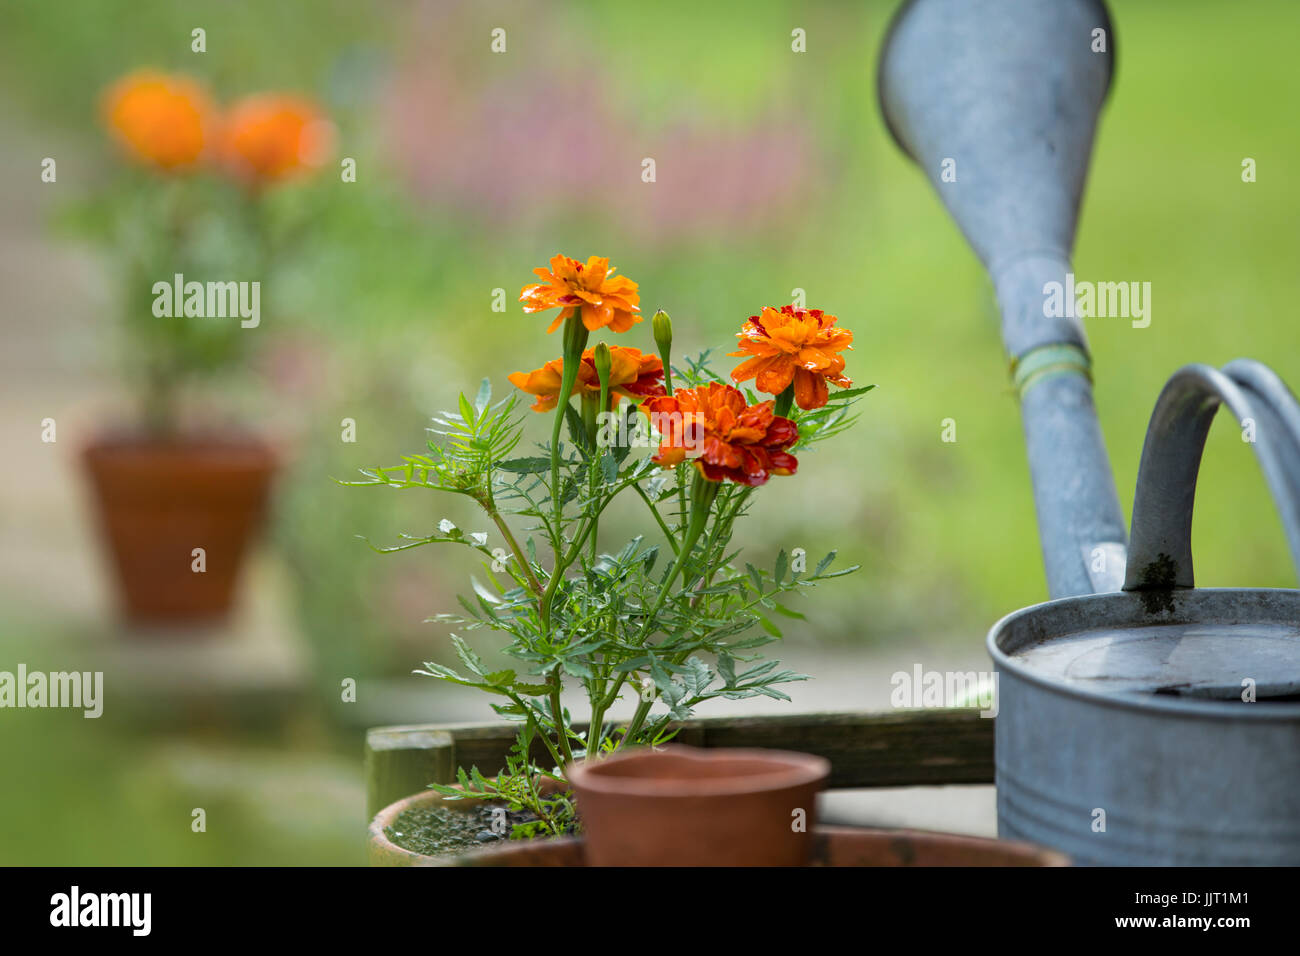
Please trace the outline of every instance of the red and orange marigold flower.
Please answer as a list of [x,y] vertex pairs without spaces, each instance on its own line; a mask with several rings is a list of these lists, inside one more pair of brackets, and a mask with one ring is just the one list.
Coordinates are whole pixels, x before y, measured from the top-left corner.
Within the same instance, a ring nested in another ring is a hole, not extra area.
[[766,306],[758,316],[751,316],[737,336],[740,341],[740,349],[730,355],[751,357],[731,371],[732,379],[739,383],[753,378],[759,392],[778,395],[793,383],[795,400],[800,408],[807,410],[823,407],[828,401],[828,380],[841,387],[852,385],[851,380],[843,375],[845,361],[840,352],[851,346],[853,335],[851,331],[836,326],[837,318],[819,309],[803,309],[784,305],[780,310]]
[[614,276],[608,258],[592,256],[584,263],[562,255],[556,255],[550,261],[550,269],[538,268],[533,271],[545,281],[523,287],[520,297],[526,312],[537,312],[559,307],[561,311],[546,331],[552,332],[572,315],[579,314],[587,331],[593,331],[606,327],[615,332],[624,332],[641,321],[637,283],[623,276]]
[[118,140],[134,158],[164,171],[178,171],[194,166],[210,143],[213,109],[209,98],[197,82],[185,76],[143,70],[124,77],[106,91],[102,104],[105,122]]
[[[664,394],[662,362],[659,358],[630,347],[610,346],[611,366],[608,386],[615,400],[621,395],[635,400]],[[523,391],[539,398],[531,407],[536,412],[547,412],[555,409],[562,384],[563,359],[555,359],[538,369],[528,372],[516,372],[508,376],[509,381]],[[576,382],[570,394],[589,394],[599,396],[601,387],[594,363],[594,347],[584,351]]]
[[671,396],[664,395],[648,399],[639,407],[651,415],[651,423],[663,437],[655,462],[669,468],[691,457],[705,478],[714,481],[728,480],[750,486],[764,485],[772,475],[794,475],[798,464],[797,459],[786,451],[799,439],[797,426],[789,419],[775,415],[772,400],[749,406],[740,390],[721,383],[711,383],[692,389],[679,389]]
[[224,119],[220,133],[220,158],[233,173],[248,182],[258,184],[280,181],[318,168],[328,157],[333,145],[334,127],[314,103],[304,98],[285,94],[268,93],[250,96],[232,106]]

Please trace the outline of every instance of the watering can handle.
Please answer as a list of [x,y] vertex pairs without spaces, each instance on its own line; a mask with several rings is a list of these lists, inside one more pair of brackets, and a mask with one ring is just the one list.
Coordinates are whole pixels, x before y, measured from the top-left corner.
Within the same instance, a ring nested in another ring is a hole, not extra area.
[[1124,591],[1194,588],[1191,542],[1192,515],[1198,471],[1210,425],[1221,403],[1229,408],[1243,429],[1243,440],[1252,443],[1283,523],[1293,561],[1300,573],[1300,404],[1273,370],[1254,360],[1239,359],[1218,370],[1203,364],[1186,365],[1171,377],[1157,400],[1147,432],[1139,468]]

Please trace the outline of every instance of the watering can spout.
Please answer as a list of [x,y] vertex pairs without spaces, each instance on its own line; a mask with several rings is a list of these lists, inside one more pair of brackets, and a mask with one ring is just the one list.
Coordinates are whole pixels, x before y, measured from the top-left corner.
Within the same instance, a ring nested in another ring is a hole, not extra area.
[[[909,0],[894,19],[879,62],[879,95],[886,123],[903,150],[922,167],[965,236],[995,280],[1019,264],[1038,259],[1043,264],[1068,264],[1097,121],[1113,71],[1113,33],[1107,10],[1099,0]],[[1064,335],[1075,338],[1077,324],[1071,322]],[[1020,353],[1019,343],[1006,342],[1013,355]]]
[[1020,398],[1049,590],[1053,598],[1119,589],[1125,575],[1126,531],[1093,402],[1086,334],[1072,308],[1052,308],[1050,290],[1072,288],[1070,257],[1098,114],[1108,91],[1113,67],[1113,30],[1102,0],[908,0],[894,17],[879,60],[878,91],[886,123],[902,149],[921,166],[993,280],[1002,316],[1002,335]]

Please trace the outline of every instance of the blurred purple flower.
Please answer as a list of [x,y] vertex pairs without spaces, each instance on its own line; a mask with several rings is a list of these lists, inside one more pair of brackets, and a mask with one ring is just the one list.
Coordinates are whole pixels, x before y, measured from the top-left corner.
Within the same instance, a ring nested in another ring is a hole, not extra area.
[[[383,103],[384,128],[396,160],[415,193],[430,203],[487,223],[531,224],[555,216],[606,218],[637,237],[659,241],[744,227],[757,228],[808,200],[820,158],[810,123],[793,110],[774,108],[747,124],[733,124],[684,102],[667,122],[651,128],[609,98],[605,67],[534,59],[501,60],[505,70],[488,77],[482,52],[468,52],[444,38],[481,32],[455,20],[473,15],[441,4],[418,10],[411,29],[420,54],[396,70]],[[527,33],[531,47],[553,48],[563,42],[555,19],[538,14]],[[642,182],[642,159],[655,159],[656,182]]]

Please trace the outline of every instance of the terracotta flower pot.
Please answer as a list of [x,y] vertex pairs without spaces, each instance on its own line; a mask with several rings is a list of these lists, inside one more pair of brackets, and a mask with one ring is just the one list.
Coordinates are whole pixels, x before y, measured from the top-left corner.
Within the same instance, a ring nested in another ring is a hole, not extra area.
[[432,791],[422,791],[387,806],[374,817],[368,826],[367,849],[369,865],[373,867],[400,867],[426,865],[456,854],[431,855],[408,849],[390,838],[387,831],[394,826],[403,813],[412,809],[430,809],[437,808],[471,814],[481,801],[446,797]]
[[578,762],[566,772],[575,793],[590,866],[803,866],[811,859],[817,795],[830,773],[830,761],[810,755],[778,750],[704,749],[675,745]]
[[[892,830],[820,825],[813,830],[811,867],[1062,867],[1071,865],[1068,858],[1057,852],[1028,844],[947,833],[904,829]],[[417,866],[498,867],[589,866],[583,840],[567,836],[556,839],[517,841],[449,857],[422,857],[411,863]]]
[[[137,623],[178,625],[217,622],[229,613],[238,573],[248,542],[261,523],[275,460],[267,446],[252,440],[180,440],[162,442],[143,439],[107,439],[91,443],[83,452],[108,549],[115,569],[124,616]],[[204,571],[195,570],[195,548],[203,548]]]
[[[484,801],[470,797],[456,798],[445,796],[433,791],[427,790],[412,795],[387,806],[378,812],[368,826],[368,857],[371,866],[390,867],[432,865],[461,856],[465,850],[452,850],[436,855],[427,854],[408,849],[389,838],[388,831],[407,810],[429,810],[433,808],[472,815]],[[537,789],[541,794],[549,796],[567,789],[563,782],[545,778],[537,781]],[[553,838],[537,838],[519,842],[510,845],[526,845],[556,842]]]

